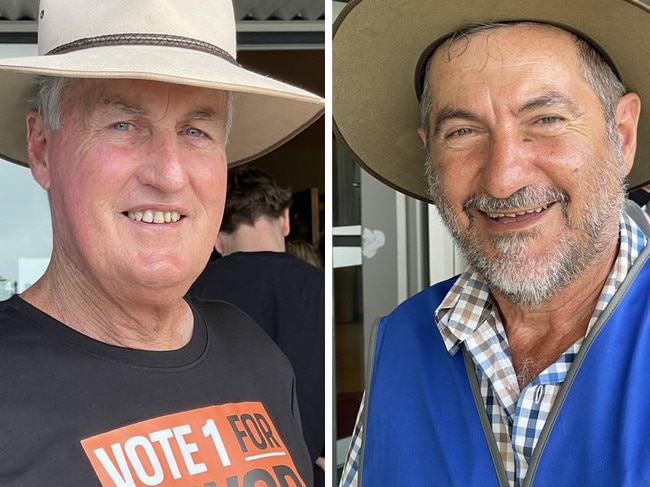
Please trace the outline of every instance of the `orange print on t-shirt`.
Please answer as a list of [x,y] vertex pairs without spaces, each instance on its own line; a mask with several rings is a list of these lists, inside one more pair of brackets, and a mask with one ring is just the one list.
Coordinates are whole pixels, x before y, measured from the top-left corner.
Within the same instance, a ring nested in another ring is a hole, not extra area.
[[251,486],[306,487],[295,466],[289,453],[262,404],[258,402],[244,402],[207,407],[154,418],[97,435],[80,441],[103,487],[238,487]]

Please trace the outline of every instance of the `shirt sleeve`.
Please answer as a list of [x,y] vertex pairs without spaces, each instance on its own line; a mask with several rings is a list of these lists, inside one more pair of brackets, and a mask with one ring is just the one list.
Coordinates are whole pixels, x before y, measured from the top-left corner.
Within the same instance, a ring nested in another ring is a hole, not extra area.
[[363,413],[365,398],[365,392],[364,394],[357,417],[353,434],[347,456],[345,465],[340,479],[339,487],[357,487],[358,483],[359,463],[362,449],[363,427]]

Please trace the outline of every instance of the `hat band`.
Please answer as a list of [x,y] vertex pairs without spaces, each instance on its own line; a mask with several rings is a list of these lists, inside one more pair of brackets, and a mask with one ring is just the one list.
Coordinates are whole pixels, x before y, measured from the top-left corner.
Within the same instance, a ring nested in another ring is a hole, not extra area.
[[234,57],[223,49],[207,42],[187,37],[164,34],[132,33],[127,33],[123,34],[112,34],[80,39],[55,47],[44,55],[51,55],[62,54],[84,49],[109,46],[132,45],[142,45],[176,47],[194,50],[214,55],[236,65],[239,65]]

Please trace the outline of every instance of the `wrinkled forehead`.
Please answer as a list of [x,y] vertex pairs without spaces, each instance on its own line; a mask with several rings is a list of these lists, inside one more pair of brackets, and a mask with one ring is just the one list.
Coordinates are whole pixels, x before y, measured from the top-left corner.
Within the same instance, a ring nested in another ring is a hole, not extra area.
[[218,104],[224,101],[226,92],[221,90],[159,81],[139,79],[118,79],[70,78],[67,86],[72,95],[82,95],[90,99],[131,98],[140,98],[144,100],[161,98],[196,100],[197,101]]
[[208,114],[215,119],[225,118],[227,110],[227,92],[219,90],[175,84],[157,81],[130,79],[88,79],[70,79],[65,86],[64,106],[73,110],[78,109],[87,115],[94,110],[101,109],[114,109],[135,114],[152,115],[164,113],[170,110],[175,110],[189,114],[200,113]]
[[554,34],[554,38],[565,42],[569,42],[577,37],[588,43],[605,61],[620,80],[620,75],[611,59],[599,45],[586,36],[570,28],[554,24],[523,20],[472,24],[464,26],[435,40],[422,52],[416,65],[415,74],[415,88],[417,99],[421,101],[430,65],[433,58],[443,56],[448,60],[465,52],[472,38],[482,34],[488,34],[492,31],[519,26],[526,27],[533,31],[537,30],[542,35],[544,31]]

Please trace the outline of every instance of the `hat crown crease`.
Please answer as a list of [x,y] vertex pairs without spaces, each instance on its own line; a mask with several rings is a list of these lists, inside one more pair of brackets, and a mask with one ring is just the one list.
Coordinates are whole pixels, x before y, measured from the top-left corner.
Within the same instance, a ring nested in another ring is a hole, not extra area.
[[78,0],[41,0],[40,8],[38,41],[39,55],[44,55],[59,47],[84,39],[106,36],[137,33],[190,39],[218,47],[234,59],[236,55],[235,18],[231,0],[198,0],[190,7],[184,2],[161,2],[152,0],[96,2],[92,4],[93,14],[88,14],[88,6]]

